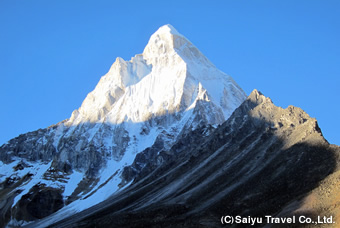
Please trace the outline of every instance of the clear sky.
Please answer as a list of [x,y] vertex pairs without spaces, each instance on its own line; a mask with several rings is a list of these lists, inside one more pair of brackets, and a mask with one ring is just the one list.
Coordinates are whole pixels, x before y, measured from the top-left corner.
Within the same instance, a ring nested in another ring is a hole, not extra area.
[[219,69],[232,76],[248,95],[255,88],[271,98],[275,104],[285,108],[289,105],[298,106],[317,119],[325,137],[331,143],[340,144],[340,108],[339,99],[340,77],[340,1],[336,0],[260,0],[168,1],[106,1],[66,0],[50,1],[0,0],[0,144],[20,134],[49,126],[70,117],[73,110],[78,108],[88,93],[93,90],[101,76],[105,74],[118,56],[128,60],[133,56],[142,52],[151,34],[164,24],[171,24],[205,54]]

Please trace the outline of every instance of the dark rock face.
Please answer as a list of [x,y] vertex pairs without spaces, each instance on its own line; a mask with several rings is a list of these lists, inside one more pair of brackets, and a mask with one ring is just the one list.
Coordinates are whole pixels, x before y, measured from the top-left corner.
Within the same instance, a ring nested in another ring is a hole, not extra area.
[[157,163],[157,157],[158,153],[162,151],[164,147],[164,145],[163,140],[159,137],[158,137],[152,147],[147,148],[143,151],[142,152],[137,154],[135,159],[132,165],[124,167],[124,169],[121,175],[123,180],[125,183],[129,182],[135,178],[143,169],[145,170],[148,168],[145,166],[156,165],[153,163]]
[[50,161],[56,151],[51,142],[52,138],[50,137],[43,137],[48,135],[48,129],[39,129],[39,130],[20,135],[17,137],[9,141],[9,143],[5,144],[0,147],[0,160],[6,163],[10,163],[14,156],[24,158],[31,161],[39,160],[46,161]]
[[[160,151],[157,147],[146,150],[141,155],[137,156],[133,167],[140,170],[139,174],[134,173],[133,169],[125,171],[126,179],[134,179],[133,184],[110,199],[90,209],[54,225],[54,227],[209,227],[221,227],[220,218],[224,215],[236,215],[258,217],[278,214],[291,202],[301,199],[318,186],[320,182],[338,169],[340,147],[330,145],[323,137],[317,122],[300,109],[292,106],[284,109],[275,106],[269,98],[264,97],[261,93],[254,91],[248,98],[233,114],[227,121],[216,129],[205,127],[183,135],[169,151]],[[151,159],[142,167],[137,166],[139,161],[144,161]],[[286,215],[292,215],[294,211],[288,211]],[[266,224],[256,224],[256,226],[263,226]]]
[[62,190],[46,187],[43,185],[36,185],[32,187],[29,193],[25,194],[17,204],[14,208],[12,216],[17,220],[31,221],[43,218],[55,212],[64,206],[62,195]]

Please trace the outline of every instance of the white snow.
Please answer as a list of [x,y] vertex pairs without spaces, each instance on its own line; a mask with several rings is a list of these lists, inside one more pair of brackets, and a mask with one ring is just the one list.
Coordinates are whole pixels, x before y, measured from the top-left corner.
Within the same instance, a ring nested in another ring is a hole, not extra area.
[[65,198],[71,195],[77,187],[79,183],[83,178],[84,174],[76,171],[73,171],[73,172],[68,178],[67,184],[65,186],[64,192],[63,194]]

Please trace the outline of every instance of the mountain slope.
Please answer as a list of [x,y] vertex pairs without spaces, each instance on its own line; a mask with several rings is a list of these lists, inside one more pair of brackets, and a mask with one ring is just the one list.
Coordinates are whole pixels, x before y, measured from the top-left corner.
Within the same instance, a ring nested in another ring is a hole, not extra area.
[[[139,173],[145,166],[149,148],[153,146],[152,156],[164,150],[169,150],[174,143],[184,135],[191,131],[208,124],[222,124],[247,96],[231,77],[218,70],[192,43],[179,33],[170,24],[162,27],[152,35],[143,53],[135,56],[129,62],[118,57],[107,74],[102,77],[96,87],[85,99],[80,108],[74,111],[70,118],[50,127],[18,136],[0,147],[0,181],[1,185],[0,194],[2,225],[10,221],[12,225],[21,224],[48,216],[66,206],[69,213],[81,211],[107,198],[112,194],[126,187]],[[40,208],[44,208],[44,213],[39,212]]]
[[[138,175],[130,186],[100,204],[94,207],[56,223],[51,227],[212,227],[222,227],[220,220],[224,215],[262,217],[266,215],[283,216],[303,215],[314,218],[318,215],[322,216],[339,215],[339,199],[330,199],[328,193],[321,190],[326,187],[335,193],[338,180],[340,147],[328,143],[323,137],[316,120],[310,117],[302,109],[291,106],[285,109],[275,106],[270,99],[255,90],[232,115],[227,121],[217,128],[206,126],[187,133],[173,145],[170,150],[162,152],[147,164],[145,170]],[[35,227],[54,222],[47,219],[34,224]],[[160,166],[154,163],[161,157],[163,162]],[[234,224],[234,226],[246,227],[250,224]],[[307,200],[315,196],[319,196],[318,200]],[[254,226],[266,226],[264,221]],[[327,227],[337,227],[336,224],[327,224]]]

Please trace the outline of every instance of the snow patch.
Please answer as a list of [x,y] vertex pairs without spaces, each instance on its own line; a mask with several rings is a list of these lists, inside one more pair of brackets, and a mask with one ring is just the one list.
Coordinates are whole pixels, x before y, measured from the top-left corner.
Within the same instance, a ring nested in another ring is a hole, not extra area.
[[80,181],[83,179],[84,175],[83,173],[75,171],[73,171],[73,172],[68,178],[67,184],[65,184],[64,194],[63,192],[64,198],[65,198],[71,195],[77,187]]

